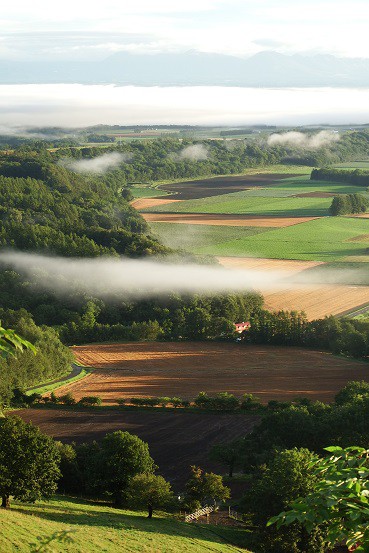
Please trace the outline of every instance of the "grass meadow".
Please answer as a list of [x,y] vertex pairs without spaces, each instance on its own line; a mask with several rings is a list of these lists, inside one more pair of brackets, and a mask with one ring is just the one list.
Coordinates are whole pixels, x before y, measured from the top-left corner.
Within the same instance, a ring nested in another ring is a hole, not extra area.
[[148,520],[144,512],[125,511],[107,506],[102,503],[94,503],[76,499],[61,497],[48,502],[39,502],[33,505],[16,504],[8,511],[2,510],[1,515],[0,551],[26,553],[38,551],[39,538],[45,538],[57,532],[71,530],[70,536],[74,542],[69,544],[53,541],[47,550],[56,552],[85,553],[101,551],[109,553],[117,552],[178,553],[178,552],[199,553],[204,551],[224,553],[247,552],[230,543],[241,543],[245,538],[245,532],[237,529],[187,524],[165,515],[154,514],[154,519]]
[[[209,245],[198,248],[196,253],[203,254],[226,256],[250,256],[266,258],[306,260],[311,260],[327,262],[349,261],[351,256],[355,257],[366,256],[366,250],[369,246],[369,221],[364,219],[341,217],[325,217],[289,227],[275,229],[256,235],[245,237],[240,237],[234,240],[213,245]],[[349,241],[363,235],[367,236],[362,240]]]
[[150,227],[152,231],[164,245],[173,248],[178,248],[186,250],[192,253],[197,253],[203,248],[215,248],[223,243],[227,243],[259,234],[271,230],[270,228],[254,227],[241,227],[227,226],[205,225],[187,224],[165,223],[151,223]]

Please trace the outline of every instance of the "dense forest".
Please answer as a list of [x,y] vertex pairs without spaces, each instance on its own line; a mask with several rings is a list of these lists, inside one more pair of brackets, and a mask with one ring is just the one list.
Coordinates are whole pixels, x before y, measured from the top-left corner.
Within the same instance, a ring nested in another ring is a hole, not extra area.
[[356,169],[352,171],[332,168],[322,168],[320,169],[314,169],[311,173],[311,180],[320,180],[332,182],[341,182],[358,186],[369,187],[369,172],[367,171]]
[[336,216],[344,215],[349,214],[356,214],[366,212],[369,206],[369,199],[361,194],[342,194],[333,198],[332,203],[329,210],[331,215]]
[[[265,166],[279,163],[321,166],[353,159],[358,156],[367,154],[369,143],[369,131],[358,131],[343,134],[339,141],[330,143],[316,150],[307,150],[297,145],[282,146],[268,145],[266,138],[238,140],[198,140],[184,139],[180,140],[171,138],[123,143],[119,145],[112,145],[104,148],[104,152],[119,152],[126,155],[128,161],[109,173],[106,179],[110,182],[142,182],[183,178],[192,178],[200,176],[239,173],[250,167]],[[60,148],[53,153],[54,159],[72,158],[76,160],[93,158],[102,155],[101,147],[88,147],[72,148]],[[200,150],[193,149],[186,152],[186,147],[200,147]]]

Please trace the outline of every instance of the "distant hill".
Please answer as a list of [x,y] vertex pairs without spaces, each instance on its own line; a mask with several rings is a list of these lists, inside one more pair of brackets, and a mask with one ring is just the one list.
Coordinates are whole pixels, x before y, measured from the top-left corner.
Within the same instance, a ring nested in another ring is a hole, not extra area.
[[311,87],[320,86],[343,87],[369,87],[369,59],[359,58],[340,58],[330,55],[284,55],[276,52],[264,51],[246,59],[226,55],[189,51],[184,53],[134,54],[123,52],[114,54],[102,61],[90,62],[45,61],[35,62],[0,61],[0,84],[45,83],[81,83],[85,84],[112,83],[123,85],[162,86],[208,85],[258,87]]

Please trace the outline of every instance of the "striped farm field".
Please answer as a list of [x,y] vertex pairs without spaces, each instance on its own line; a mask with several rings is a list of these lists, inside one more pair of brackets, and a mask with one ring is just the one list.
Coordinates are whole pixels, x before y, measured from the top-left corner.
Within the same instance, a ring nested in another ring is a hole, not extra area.
[[99,395],[105,404],[113,404],[120,398],[156,396],[176,396],[191,400],[202,390],[212,395],[225,390],[239,397],[245,393],[255,393],[265,402],[272,399],[285,400],[301,396],[328,401],[332,400],[335,393],[345,385],[348,380],[369,379],[366,363],[336,357],[330,354],[299,348],[293,348],[209,342],[135,342],[118,344],[96,344],[74,347],[73,351],[79,362],[94,368],[91,374],[78,382],[59,388],[57,395],[70,392],[78,399],[90,395]]

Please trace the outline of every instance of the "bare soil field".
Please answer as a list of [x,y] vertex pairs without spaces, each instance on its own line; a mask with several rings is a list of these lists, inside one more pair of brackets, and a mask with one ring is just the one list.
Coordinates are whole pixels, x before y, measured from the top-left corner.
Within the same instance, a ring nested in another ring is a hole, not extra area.
[[268,271],[287,271],[292,274],[298,273],[311,268],[324,264],[323,262],[291,260],[273,259],[242,257],[217,257],[218,260],[224,267],[234,269],[234,268],[241,269],[250,269]]
[[159,467],[159,472],[169,479],[179,491],[188,477],[190,465],[195,464],[209,470],[223,471],[225,469],[208,460],[209,452],[213,445],[241,437],[251,431],[259,417],[253,415],[176,413],[164,412],[152,412],[133,411],[129,412],[89,410],[80,411],[44,409],[25,409],[15,413],[26,421],[34,423],[44,432],[65,443],[100,440],[108,433],[120,430],[129,432],[138,436],[149,444],[150,453]]
[[243,393],[253,393],[260,397],[264,403],[272,399],[291,400],[299,396],[328,401],[350,380],[369,379],[369,374],[366,364],[307,349],[261,346],[247,346],[234,343],[195,342],[142,343],[133,342],[120,344],[96,344],[74,347],[73,352],[80,363],[96,368],[92,373],[81,380],[59,388],[57,395],[70,392],[78,399],[87,395],[99,395],[105,404],[113,404],[120,398],[155,396],[176,396],[192,400],[201,390],[213,395],[224,390],[240,397]]
[[322,192],[316,191],[318,192],[308,192],[294,195],[294,197],[309,197],[322,198],[333,197],[337,194],[326,192]]
[[168,204],[180,201],[180,200],[157,198],[152,197],[154,198],[140,198],[136,199],[131,202],[131,206],[138,210],[142,209],[146,209],[154,206]]
[[297,173],[260,173],[252,175],[244,175],[221,177],[216,177],[185,182],[162,185],[159,188],[166,191],[171,194],[167,198],[172,199],[184,200],[204,198],[217,195],[221,195],[256,187],[263,187],[279,183],[275,181],[302,175]]
[[140,213],[147,222],[179,223],[203,225],[228,226],[266,227],[282,228],[304,223],[320,217],[269,217],[254,215],[247,215],[205,214],[177,213]]
[[320,286],[283,291],[276,291],[274,292],[269,290],[261,291],[264,297],[266,309],[273,311],[284,310],[290,310],[304,311],[309,320],[321,318],[327,315],[341,315],[369,304],[369,286],[358,286],[339,285],[335,286]]

